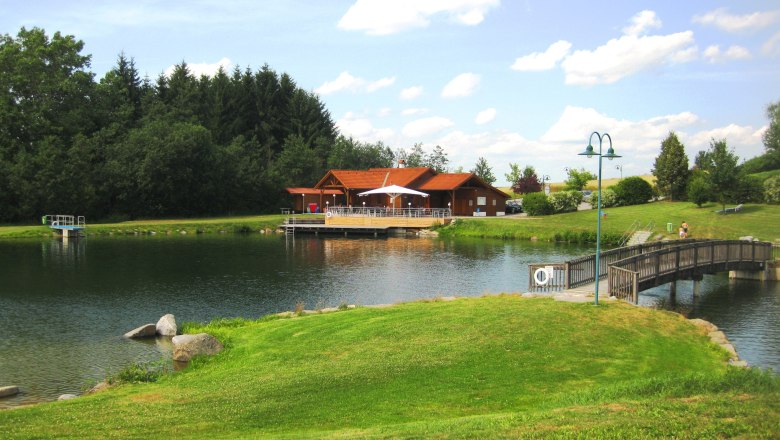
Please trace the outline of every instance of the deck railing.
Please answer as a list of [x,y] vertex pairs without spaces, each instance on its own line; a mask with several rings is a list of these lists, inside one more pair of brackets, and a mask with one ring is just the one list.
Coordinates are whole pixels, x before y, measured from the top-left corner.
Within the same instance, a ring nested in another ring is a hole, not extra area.
[[330,207],[326,209],[326,216],[349,217],[414,217],[437,218],[448,218],[452,216],[450,208],[397,208],[375,207]]
[[51,227],[85,227],[85,216],[61,215],[43,215],[43,223],[48,225]]

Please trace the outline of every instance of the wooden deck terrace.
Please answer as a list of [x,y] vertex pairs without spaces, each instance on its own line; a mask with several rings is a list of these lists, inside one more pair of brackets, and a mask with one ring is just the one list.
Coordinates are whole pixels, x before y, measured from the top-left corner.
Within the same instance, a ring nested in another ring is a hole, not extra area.
[[327,210],[325,218],[310,218],[293,216],[287,219],[282,226],[287,233],[303,232],[312,233],[337,233],[347,235],[351,233],[360,234],[387,235],[391,230],[424,229],[436,225],[448,224],[451,220],[451,213],[450,209],[414,208],[368,208],[332,207]]
[[446,208],[396,208],[374,207],[330,207],[326,213],[325,224],[329,226],[345,226],[385,228],[403,228],[422,229],[437,225],[448,224],[451,220],[451,210]]

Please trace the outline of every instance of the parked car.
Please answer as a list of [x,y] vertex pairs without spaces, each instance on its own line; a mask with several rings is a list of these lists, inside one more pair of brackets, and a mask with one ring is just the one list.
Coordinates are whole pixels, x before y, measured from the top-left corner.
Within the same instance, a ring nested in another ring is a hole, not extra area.
[[521,204],[515,201],[514,201],[509,200],[506,204],[505,211],[506,214],[512,214],[521,213],[523,212]]

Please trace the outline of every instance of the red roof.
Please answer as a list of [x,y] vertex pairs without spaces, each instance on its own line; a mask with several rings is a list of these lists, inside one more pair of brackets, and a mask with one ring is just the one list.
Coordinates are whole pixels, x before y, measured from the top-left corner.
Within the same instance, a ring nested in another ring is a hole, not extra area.
[[373,189],[394,184],[401,186],[409,187],[417,180],[426,174],[433,171],[429,168],[374,168],[367,170],[332,170],[315,186],[318,187],[331,175],[337,179],[344,187],[351,189]]
[[310,194],[315,195],[319,194],[336,195],[340,195],[344,193],[341,190],[329,189],[305,188],[285,188],[289,194],[305,194],[309,195]]
[[[348,190],[369,190],[391,185],[396,185],[423,191],[453,191],[468,184],[487,188],[504,197],[509,196],[472,173],[438,173],[432,169],[426,168],[374,168],[367,170],[331,170],[317,183],[313,189],[306,189],[306,194],[318,194],[320,190],[316,188],[336,187]],[[333,194],[327,191],[334,191],[338,194],[342,194],[340,190],[327,189],[325,194]],[[288,192],[296,194],[292,191],[299,188],[289,188]]]
[[422,184],[418,189],[422,191],[427,190],[454,190],[460,186],[470,178],[472,177],[472,173],[442,173],[434,176],[430,179]]

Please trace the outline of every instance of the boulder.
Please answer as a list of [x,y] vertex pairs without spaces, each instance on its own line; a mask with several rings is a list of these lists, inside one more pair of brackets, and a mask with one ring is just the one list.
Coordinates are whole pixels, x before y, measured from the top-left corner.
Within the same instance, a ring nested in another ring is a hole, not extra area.
[[172,314],[166,314],[159,319],[156,325],[156,334],[163,336],[175,336],[177,333],[177,327],[174,315]]
[[156,328],[155,324],[150,324],[143,325],[124,334],[124,337],[129,338],[141,338],[152,337],[156,336]]
[[12,385],[10,386],[0,386],[0,397],[6,397],[15,395],[19,393],[20,391],[18,387],[19,386]]
[[78,397],[77,395],[73,394],[63,394],[59,396],[57,400],[59,401],[64,400],[68,400],[73,399]]
[[103,381],[98,383],[90,389],[84,393],[87,394],[91,394],[99,392],[107,389],[110,388],[110,384],[106,381]]
[[173,360],[178,361],[186,362],[196,355],[213,355],[218,353],[223,349],[223,345],[214,337],[205,333],[190,335],[180,335],[172,338],[173,346]]
[[689,321],[693,324],[700,327],[704,328],[708,333],[718,331],[718,327],[708,321],[698,318],[694,318],[696,319],[690,319]]
[[725,344],[729,342],[727,338],[723,332],[721,331],[713,331],[708,334],[711,340],[716,343],[719,344]]

